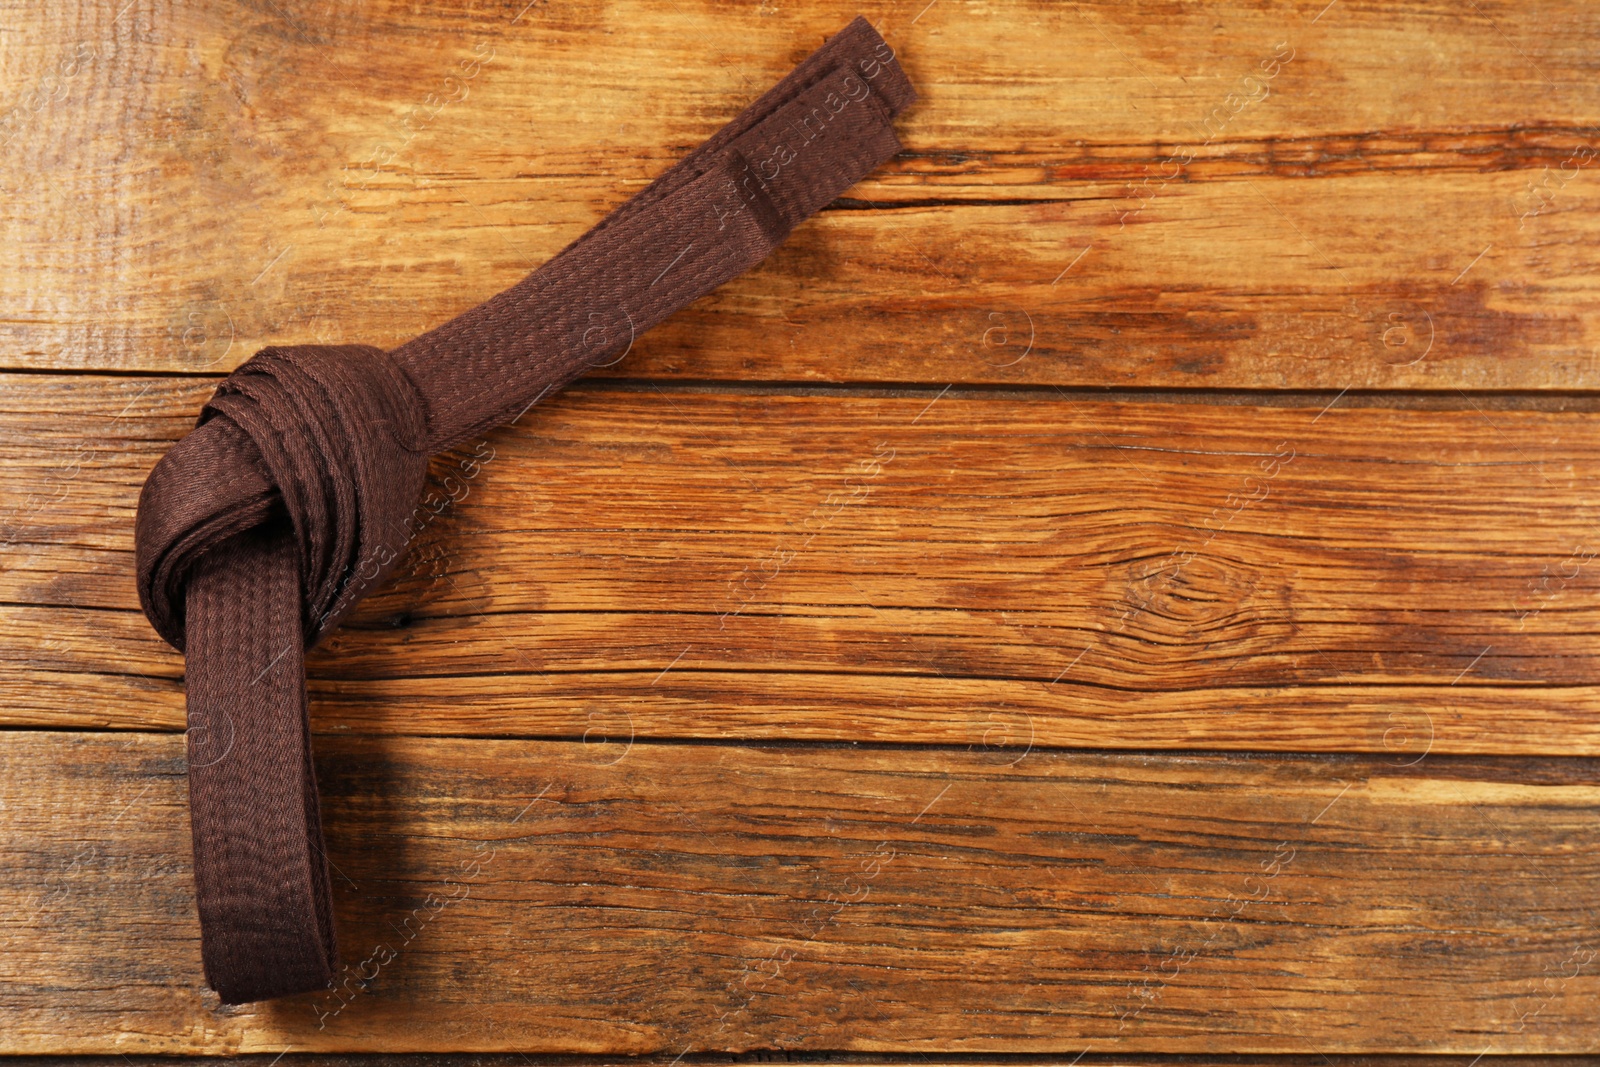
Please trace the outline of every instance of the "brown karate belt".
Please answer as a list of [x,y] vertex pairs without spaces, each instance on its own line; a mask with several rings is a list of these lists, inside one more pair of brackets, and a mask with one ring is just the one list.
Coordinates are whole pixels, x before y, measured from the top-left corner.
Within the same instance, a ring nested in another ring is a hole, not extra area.
[[303,655],[385,579],[409,542],[428,457],[505,422],[590,368],[618,359],[636,335],[765,258],[798,224],[901,150],[891,119],[916,98],[892,51],[859,16],[706,142],[516,286],[390,352],[363,345],[268,347],[223,380],[191,431],[158,462],[141,490],[136,523],[137,581],[142,608],[159,635],[185,654],[190,805],[196,893],[206,982],[230,1005],[328,987],[339,966],[308,722]]

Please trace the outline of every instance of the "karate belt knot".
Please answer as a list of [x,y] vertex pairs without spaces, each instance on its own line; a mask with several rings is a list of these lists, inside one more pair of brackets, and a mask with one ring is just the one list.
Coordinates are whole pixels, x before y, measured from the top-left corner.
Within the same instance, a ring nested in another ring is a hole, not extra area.
[[502,424],[589,368],[619,359],[638,334],[765,258],[793,229],[901,149],[890,119],[916,98],[891,49],[859,16],[699,147],[518,284],[392,351],[357,345],[264,348],[225,379],[202,411],[197,425],[154,467],[140,495],[135,534],[139,602],[159,635],[185,654],[189,787],[196,895],[205,978],[227,1004],[327,988],[340,967],[307,712],[303,656],[403,559],[429,456]]
[[421,495],[428,458],[425,406],[416,388],[384,351],[365,345],[268,347],[230,374],[202,410],[199,425],[159,460],[141,492],[137,546],[138,589],[143,608],[160,636],[183,651],[187,577],[199,561],[229,540],[280,522],[290,527],[297,561],[303,643],[308,649],[333,628],[360,599],[362,589],[377,586],[398,559],[408,539],[407,524]]

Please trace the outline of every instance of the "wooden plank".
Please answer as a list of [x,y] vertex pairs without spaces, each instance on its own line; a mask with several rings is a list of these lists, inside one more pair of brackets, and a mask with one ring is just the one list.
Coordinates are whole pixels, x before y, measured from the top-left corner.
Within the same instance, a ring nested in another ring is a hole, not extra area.
[[[1600,754],[1595,525],[1600,436],[1590,411],[1293,407],[990,396],[784,395],[582,388],[533,409],[519,425],[436,461],[424,530],[396,580],[311,659],[316,729],[331,732],[918,741],[960,745],[1163,747],[1364,751],[1414,759],[1426,752]],[[182,726],[181,662],[138,614],[132,581],[131,518],[145,472],[197,411],[212,381],[16,374],[0,380],[0,462],[8,471],[0,592],[0,722],[26,725],[176,729]]]
[[1590,1047],[1600,988],[1593,919],[1599,791],[1594,760],[1430,758],[1408,767],[1377,757],[1172,756],[874,749],[636,744],[621,757],[612,746],[526,741],[398,738],[328,739],[318,749],[340,929],[352,969],[343,992],[223,1010],[202,986],[190,888],[181,737],[11,732],[0,749],[3,789],[0,1045],[7,1052],[553,1051],[672,1054],[756,1048],[993,1052],[1450,1052],[1576,1052]]
[[[877,15],[925,96],[903,124],[908,152],[854,192],[852,201],[803,227],[773,259],[646,337],[607,376],[844,381],[994,382],[1161,387],[1590,389],[1597,375],[1595,128],[1590,14],[1575,0],[1473,5],[1223,4],[1187,11],[1160,2],[1025,7],[995,18],[985,7],[945,0],[918,16],[912,3]],[[354,340],[393,345],[511,284],[713,130],[856,9],[830,0],[796,9],[609,0],[582,5],[383,2],[312,10],[282,3],[243,13],[185,1],[76,10],[26,4],[7,14],[6,73],[20,88],[0,119],[1,367],[226,371],[266,342]]]

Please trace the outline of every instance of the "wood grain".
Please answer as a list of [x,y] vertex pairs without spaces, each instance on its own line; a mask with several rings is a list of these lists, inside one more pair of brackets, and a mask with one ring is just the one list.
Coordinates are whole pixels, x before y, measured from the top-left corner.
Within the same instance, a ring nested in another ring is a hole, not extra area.
[[1600,1003],[1593,902],[1600,880],[1594,845],[1595,761],[1431,758],[1407,768],[1364,757],[1254,757],[1033,753],[1018,762],[997,753],[638,744],[629,749],[527,741],[376,738],[327,740],[318,748],[341,931],[352,969],[344,992],[227,1009],[201,988],[189,882],[181,739],[170,735],[13,734],[1,755],[4,806],[0,1031],[6,1052],[553,1051],[674,1054],[726,1050],[1193,1051],[1578,1052]]
[[[1002,397],[741,394],[580,388],[530,411],[519,425],[436,460],[423,531],[397,578],[311,660],[317,729],[392,733],[805,739],[1365,751],[1414,758],[1425,752],[1600,754],[1594,472],[1600,468],[1600,431],[1591,412],[1345,409]],[[9,724],[179,728],[181,660],[150,631],[133,598],[132,513],[145,472],[197,411],[211,381],[32,375],[4,378],[0,449],[17,505],[4,551],[2,715]]]
[[[1040,3],[556,0],[0,3],[0,891],[0,1051],[127,1067],[130,1056],[250,1055],[253,1067],[592,1067],[631,1055],[681,1067],[771,1060],[1164,1067],[1460,1067],[1595,1051],[1600,586],[1596,586],[1600,299],[1596,9],[1573,0]],[[401,342],[518,280],[695,145],[859,10],[893,43],[923,98],[898,124],[907,150],[798,231],[770,260],[639,340],[621,363],[432,466],[425,529],[394,582],[311,659],[313,721],[347,962],[342,992],[226,1009],[201,984],[186,812],[181,659],[155,638],[134,603],[130,533],[138,486],[223,374],[267,342]]]
[[[1140,387],[1566,389],[1596,380],[1596,153],[1592,11],[1568,0],[1527,5],[1218,4],[1192,10],[1163,3],[986,6],[945,0],[868,11],[895,43],[924,98],[903,123],[907,152],[801,231],[769,261],[649,335],[607,375],[651,378],[1034,383]],[[607,3],[265,4],[236,13],[193,2],[134,3],[75,11],[29,5],[13,13],[4,62],[22,89],[1,123],[0,214],[0,367],[226,371],[267,342],[352,340],[396,345],[518,280],[712,131],[857,8],[831,1],[803,6]]]

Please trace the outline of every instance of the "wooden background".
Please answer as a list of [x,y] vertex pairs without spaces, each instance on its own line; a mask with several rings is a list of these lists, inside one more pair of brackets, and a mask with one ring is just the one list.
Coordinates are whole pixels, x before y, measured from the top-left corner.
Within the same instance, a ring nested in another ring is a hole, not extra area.
[[[0,11],[0,910],[0,1052],[83,1054],[526,1053],[497,1063],[537,1064],[563,1053],[725,1062],[724,1053],[845,1060],[1024,1054],[1057,1062],[1344,1064],[1363,1054],[1431,1053],[1441,1065],[1516,1054],[1600,1052],[1600,356],[1600,9],[1576,0],[1221,2],[646,0],[366,2],[135,0],[48,6],[9,0]],[[624,359],[432,467],[434,515],[395,581],[312,658],[313,719],[347,977],[339,992],[225,1009],[202,984],[188,854],[181,663],[136,610],[130,534],[138,486],[224,373],[272,341],[397,343],[512,284],[708,135],[860,9],[894,45],[923,99],[899,122],[906,151],[794,234],[770,260],[645,336]]]

